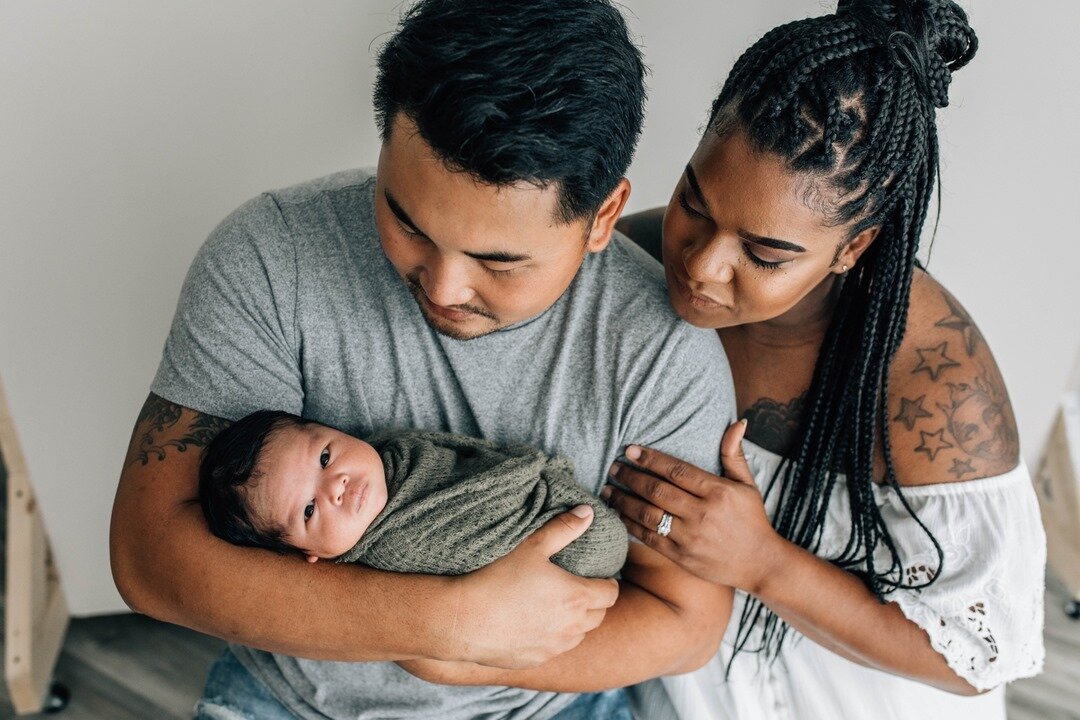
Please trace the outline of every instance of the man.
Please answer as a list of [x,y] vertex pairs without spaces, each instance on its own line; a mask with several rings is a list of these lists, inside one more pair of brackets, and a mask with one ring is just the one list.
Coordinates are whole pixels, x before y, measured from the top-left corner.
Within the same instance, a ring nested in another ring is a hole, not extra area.
[[[539,718],[614,714],[623,700],[610,694],[574,696],[700,665],[714,652],[731,606],[728,592],[694,578],[643,545],[634,545],[621,582],[575,578],[547,560],[586,528],[590,518],[567,514],[545,526],[510,555],[472,574],[454,578],[382,573],[354,565],[315,564],[225,544],[210,535],[193,499],[199,450],[229,420],[263,407],[289,410],[361,436],[394,426],[448,431],[534,445],[572,458],[580,484],[598,493],[608,466],[628,442],[649,444],[715,471],[721,432],[733,415],[733,392],[716,335],[682,325],[668,307],[658,267],[627,243],[609,241],[630,189],[624,177],[643,118],[643,66],[620,15],[607,0],[500,1],[424,0],[407,12],[380,56],[375,102],[383,143],[376,175],[354,170],[261,196],[241,207],[215,230],[192,264],[150,396],[137,423],[115,502],[111,538],[114,577],[126,601],[136,610],[225,638],[234,644],[210,673],[200,717],[408,718]],[[393,662],[423,658],[477,663],[475,676],[454,687],[424,683]]]

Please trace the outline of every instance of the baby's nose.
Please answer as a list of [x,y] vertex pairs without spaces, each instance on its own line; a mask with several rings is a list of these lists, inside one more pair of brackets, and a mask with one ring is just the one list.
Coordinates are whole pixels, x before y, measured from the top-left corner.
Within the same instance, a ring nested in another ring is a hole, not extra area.
[[339,505],[342,503],[345,490],[349,482],[349,479],[347,475],[340,475],[334,482],[331,488],[331,497],[334,504]]

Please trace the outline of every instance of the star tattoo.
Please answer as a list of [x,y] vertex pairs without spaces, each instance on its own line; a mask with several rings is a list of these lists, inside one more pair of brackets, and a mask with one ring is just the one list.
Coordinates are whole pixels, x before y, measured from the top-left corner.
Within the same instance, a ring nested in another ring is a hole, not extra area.
[[976,470],[969,460],[954,459],[952,466],[949,471],[950,473],[954,474],[957,479],[961,479],[966,474],[975,474]]
[[925,348],[915,350],[919,356],[919,363],[912,373],[927,371],[935,382],[944,370],[953,367],[960,367],[959,363],[947,356],[948,342],[944,342],[934,348]]
[[947,295],[942,296],[950,312],[948,316],[937,322],[935,326],[951,329],[961,333],[964,342],[964,346],[968,356],[973,357],[975,353],[976,347],[981,335],[964,310],[951,298]]
[[927,454],[931,461],[935,460],[937,455],[941,450],[956,447],[943,438],[945,429],[943,428],[933,433],[929,433],[924,431],[920,431],[921,445],[914,449],[918,452],[923,452]]
[[901,398],[901,407],[899,413],[893,420],[896,422],[902,422],[910,432],[915,424],[919,419],[932,417],[932,413],[926,411],[922,404],[925,399],[925,394],[913,400],[906,398]]

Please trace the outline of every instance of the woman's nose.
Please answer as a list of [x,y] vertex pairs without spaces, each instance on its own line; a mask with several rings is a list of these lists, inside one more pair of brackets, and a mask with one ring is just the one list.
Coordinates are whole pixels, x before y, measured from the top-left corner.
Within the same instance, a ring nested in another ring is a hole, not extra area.
[[734,267],[736,259],[730,256],[731,252],[720,238],[709,238],[693,242],[684,249],[683,254],[684,265],[689,279],[702,283],[730,283],[734,277]]

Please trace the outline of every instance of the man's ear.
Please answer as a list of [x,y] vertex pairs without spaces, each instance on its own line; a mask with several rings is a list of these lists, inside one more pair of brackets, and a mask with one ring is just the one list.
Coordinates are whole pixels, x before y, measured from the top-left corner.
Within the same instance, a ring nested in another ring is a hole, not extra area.
[[840,274],[854,268],[860,257],[870,246],[880,232],[880,226],[873,226],[862,231],[843,247],[832,267],[833,272]]
[[620,217],[631,192],[631,187],[628,179],[624,177],[619,182],[615,188],[604,201],[597,212],[588,235],[586,245],[588,251],[595,253],[604,250],[609,243],[616,223]]
[[315,555],[311,554],[307,555],[307,562],[312,563],[316,563],[319,559],[319,557]]

